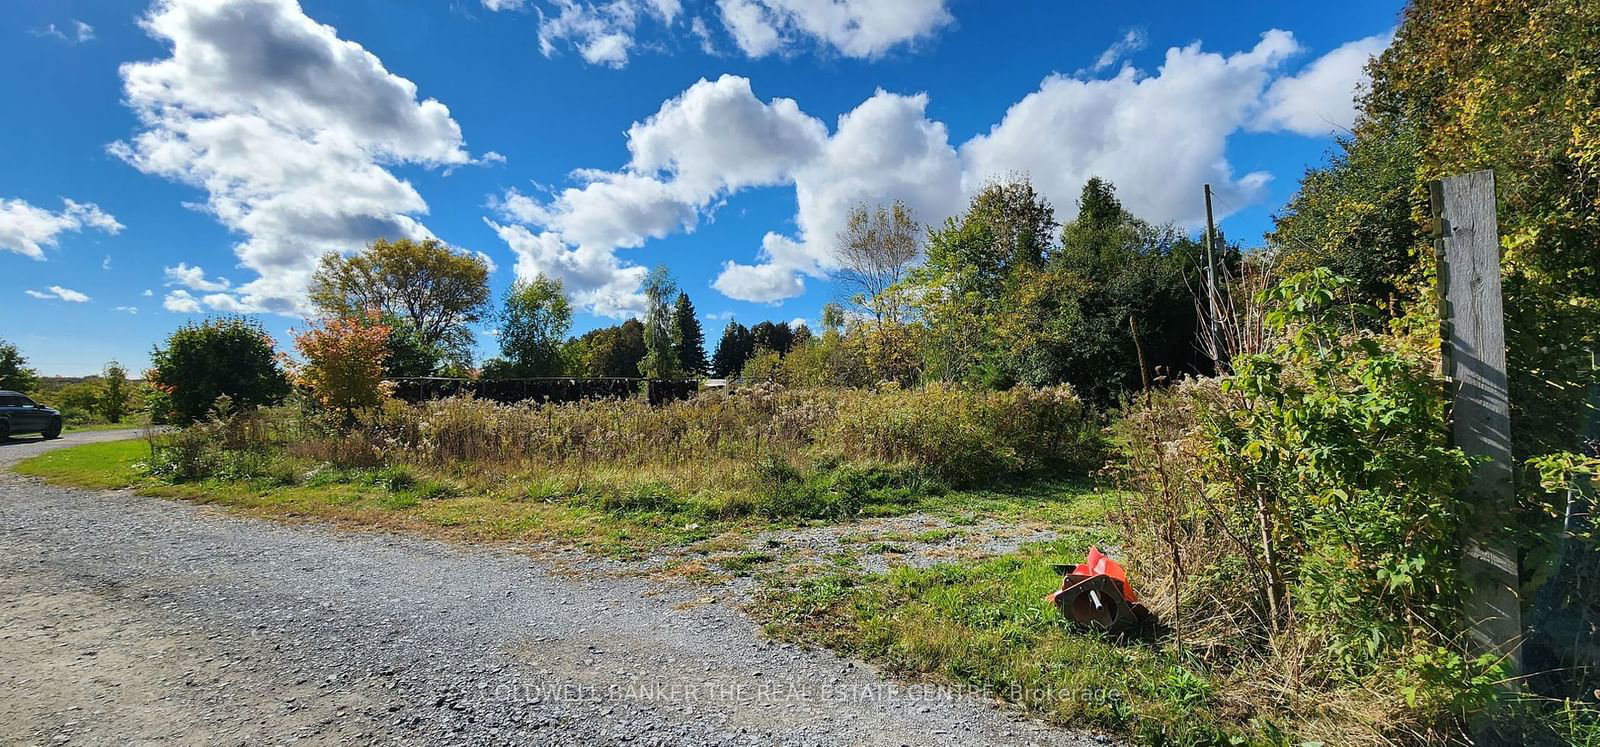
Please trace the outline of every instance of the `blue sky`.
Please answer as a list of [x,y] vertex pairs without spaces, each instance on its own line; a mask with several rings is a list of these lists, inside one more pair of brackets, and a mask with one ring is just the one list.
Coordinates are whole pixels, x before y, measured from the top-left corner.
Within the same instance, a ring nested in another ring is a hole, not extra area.
[[1398,2],[1209,4],[943,0],[620,0],[595,4],[566,0],[164,0],[154,3],[95,0],[11,0],[0,24],[0,94],[11,114],[0,122],[0,260],[6,297],[0,329],[44,374],[89,374],[113,358],[142,370],[151,347],[184,320],[227,311],[254,313],[283,344],[302,313],[305,277],[322,251],[355,249],[375,235],[432,236],[491,259],[496,297],[517,277],[541,272],[562,278],[580,310],[575,331],[613,323],[637,308],[636,281],[648,265],[667,263],[716,333],[729,313],[744,322],[815,317],[830,297],[831,240],[851,204],[904,198],[925,222],[940,222],[989,177],[1026,172],[1069,219],[1078,187],[1090,174],[1111,178],[1127,206],[1148,219],[1197,226],[1202,183],[1213,182],[1226,233],[1255,245],[1307,166],[1320,163],[1350,111],[1364,59],[1384,47],[1401,10]]

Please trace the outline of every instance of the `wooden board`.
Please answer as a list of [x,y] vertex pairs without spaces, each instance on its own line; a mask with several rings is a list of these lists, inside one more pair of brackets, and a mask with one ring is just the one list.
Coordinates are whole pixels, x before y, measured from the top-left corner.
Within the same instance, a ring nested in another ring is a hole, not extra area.
[[[1500,268],[1501,254],[1496,214],[1494,172],[1478,171],[1432,183],[1436,244],[1441,264],[1439,273],[1445,373],[1453,388],[1452,439],[1466,453],[1483,459],[1474,468],[1469,498],[1488,508],[1486,516],[1506,517],[1514,500],[1509,397]],[[1473,637],[1482,651],[1506,655],[1518,669],[1522,634],[1516,549],[1493,538],[1503,526],[1472,526],[1463,568],[1468,588],[1466,609]]]

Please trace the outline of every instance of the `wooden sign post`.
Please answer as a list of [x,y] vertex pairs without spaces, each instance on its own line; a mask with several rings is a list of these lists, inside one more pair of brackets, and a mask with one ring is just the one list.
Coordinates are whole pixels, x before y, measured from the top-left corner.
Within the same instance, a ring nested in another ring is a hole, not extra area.
[[[1469,492],[1484,517],[1504,516],[1514,502],[1513,463],[1510,434],[1509,399],[1494,173],[1486,170],[1455,176],[1430,183],[1443,333],[1444,374],[1453,387],[1452,436],[1454,444],[1481,461],[1476,463]],[[1497,526],[1470,526],[1463,568],[1468,594],[1465,607],[1472,636],[1481,651],[1505,656],[1511,668],[1520,671],[1522,633],[1517,548],[1495,538]]]

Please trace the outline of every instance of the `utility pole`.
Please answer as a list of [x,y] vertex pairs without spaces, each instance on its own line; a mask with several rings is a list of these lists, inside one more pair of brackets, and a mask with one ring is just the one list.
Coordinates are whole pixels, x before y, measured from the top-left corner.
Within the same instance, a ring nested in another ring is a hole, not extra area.
[[1207,182],[1204,186],[1204,195],[1206,218],[1206,239],[1205,243],[1207,311],[1206,328],[1210,348],[1214,361],[1214,373],[1219,375],[1223,372],[1221,362],[1222,352],[1218,332],[1219,309],[1218,309],[1214,252],[1216,243],[1216,235],[1213,215],[1211,186]]

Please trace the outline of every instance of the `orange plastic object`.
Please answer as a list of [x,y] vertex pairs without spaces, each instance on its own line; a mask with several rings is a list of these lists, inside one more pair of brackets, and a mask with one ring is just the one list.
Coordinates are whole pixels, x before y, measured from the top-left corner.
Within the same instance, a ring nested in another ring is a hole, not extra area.
[[1078,565],[1073,572],[1076,575],[1105,575],[1117,582],[1122,592],[1124,599],[1130,603],[1137,602],[1137,597],[1127,580],[1125,571],[1118,563],[1100,552],[1097,547],[1091,546],[1084,564]]

